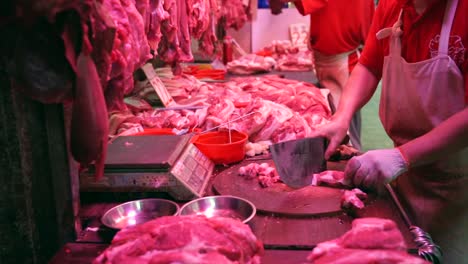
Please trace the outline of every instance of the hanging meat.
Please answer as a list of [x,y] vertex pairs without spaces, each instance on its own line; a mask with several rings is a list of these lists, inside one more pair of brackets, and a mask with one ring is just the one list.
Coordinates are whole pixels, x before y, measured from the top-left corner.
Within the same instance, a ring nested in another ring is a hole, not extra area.
[[[97,179],[102,175],[109,130],[108,113],[125,112],[129,110],[123,98],[132,94],[135,86],[134,73],[155,55],[174,68],[175,73],[181,73],[180,62],[192,61],[191,43],[192,37],[199,39],[201,48],[208,53],[214,52],[216,39],[215,31],[218,20],[221,16],[217,0],[89,0],[75,1],[53,0],[19,0],[14,3],[16,12],[15,23],[20,24],[15,53],[8,61],[13,87],[19,89],[29,96],[44,103],[61,103],[67,101],[73,101],[70,142],[72,157],[83,165],[95,164]],[[238,29],[246,19],[245,8],[240,0],[235,0],[236,6],[231,3],[232,10],[225,9],[225,16],[238,19],[232,25]]]
[[192,34],[195,38],[200,34],[199,43],[199,50],[208,55],[212,55],[215,53],[217,40],[216,31],[216,27],[219,16],[219,8],[217,0],[203,0],[205,3],[205,8],[208,8],[209,12],[205,12],[205,17],[203,20],[208,22],[206,30],[200,33],[200,32],[205,24],[203,23],[200,27],[196,26],[191,28]]
[[202,35],[208,28],[210,24],[211,2],[210,0],[187,0],[187,5],[189,17],[188,21],[189,23],[189,27],[191,36],[196,39],[200,39]]
[[244,26],[248,19],[247,7],[243,5],[243,0],[221,0],[221,16],[223,16],[225,29],[232,28],[238,30]]
[[148,41],[151,49],[156,53],[157,53],[160,41],[162,37],[161,28],[162,21],[167,20],[170,16],[168,12],[163,8],[163,4],[164,0],[150,0],[149,5],[149,9],[147,12],[149,13],[148,17],[149,17],[146,21],[145,29],[146,29]]
[[[127,109],[123,101],[125,95],[130,94],[133,89],[134,85],[133,73],[149,59],[152,57],[150,53],[150,48],[145,30],[145,21],[133,1],[119,0],[103,0],[99,3],[95,3],[92,7],[92,11],[89,16],[89,20],[91,23],[91,40],[93,47],[93,58],[96,62],[98,67],[98,73],[101,79],[101,83],[105,91],[106,102],[109,111],[122,111]],[[147,6],[148,3],[141,0],[139,6],[143,11],[141,4]]]
[[89,54],[89,51],[83,50],[77,58],[76,84],[74,96],[73,110],[71,122],[71,151],[74,158],[82,164],[87,165],[95,160],[95,175],[97,179],[102,178],[104,171],[104,164],[107,147],[107,140],[109,128],[107,110],[101,85],[95,65]]
[[162,20],[161,30],[163,37],[160,43],[159,50],[159,54],[163,60],[174,68],[174,73],[178,75],[182,73],[179,62],[188,62],[193,60],[193,56],[191,52],[191,38],[189,32],[189,21],[187,13],[188,10],[186,0],[164,0],[163,5],[164,10],[169,14],[169,18],[163,21]]

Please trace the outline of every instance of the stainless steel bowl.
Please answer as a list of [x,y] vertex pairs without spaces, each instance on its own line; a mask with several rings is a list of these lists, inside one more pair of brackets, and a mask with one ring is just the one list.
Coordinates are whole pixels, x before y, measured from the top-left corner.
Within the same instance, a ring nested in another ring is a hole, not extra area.
[[228,217],[238,219],[245,223],[249,221],[255,216],[256,212],[256,207],[249,201],[239,197],[233,196],[222,196],[213,196],[203,197],[189,202],[182,206],[179,212],[179,215],[204,215],[209,218],[215,216]]
[[114,207],[110,209],[102,216],[101,221],[105,226],[115,229],[119,229],[143,223],[162,216],[168,216],[175,215],[179,212],[179,207],[176,203],[169,200],[153,198],[155,199],[144,199],[127,202]]

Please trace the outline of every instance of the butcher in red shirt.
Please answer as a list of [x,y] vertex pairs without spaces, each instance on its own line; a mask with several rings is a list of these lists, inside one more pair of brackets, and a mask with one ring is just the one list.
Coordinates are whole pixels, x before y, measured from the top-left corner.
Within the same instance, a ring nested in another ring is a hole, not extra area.
[[354,112],[360,109],[372,96],[380,80],[382,84],[379,115],[385,130],[396,146],[392,149],[372,150],[350,160],[345,168],[345,176],[358,186],[380,188],[386,184],[392,182],[415,224],[426,230],[441,247],[444,254],[444,263],[468,263],[468,115],[468,50],[468,0],[381,0],[378,5],[362,55],[343,91],[342,99],[331,123],[321,127],[317,134],[328,137],[330,141],[326,154],[328,158],[344,137]]
[[[359,51],[365,40],[370,27],[375,8],[374,4],[374,0],[354,0],[351,2],[348,0],[298,0],[294,2],[297,8],[302,15],[310,15],[310,46],[313,51],[314,57],[315,68],[319,82],[324,88],[328,88],[332,95],[335,106],[339,103],[343,87],[347,80],[351,71],[358,61]],[[360,113],[356,112],[351,123],[349,130],[352,145],[357,149],[361,149],[360,136],[361,122]]]

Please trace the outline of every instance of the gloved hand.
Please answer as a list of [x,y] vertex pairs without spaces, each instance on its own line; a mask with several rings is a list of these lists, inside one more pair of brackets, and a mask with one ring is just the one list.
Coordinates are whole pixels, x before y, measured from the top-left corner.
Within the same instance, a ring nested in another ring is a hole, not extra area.
[[345,179],[349,179],[355,186],[377,189],[381,189],[383,185],[392,181],[397,177],[408,170],[408,164],[407,162],[398,148],[394,148],[392,149],[374,150],[366,152],[362,155],[354,157],[348,161],[347,165],[344,172],[345,174]]

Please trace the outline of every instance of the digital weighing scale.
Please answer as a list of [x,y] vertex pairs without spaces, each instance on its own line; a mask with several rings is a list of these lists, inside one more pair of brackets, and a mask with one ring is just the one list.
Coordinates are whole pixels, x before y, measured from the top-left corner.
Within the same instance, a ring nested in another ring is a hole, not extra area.
[[123,136],[116,139],[108,145],[103,179],[97,182],[94,177],[93,168],[80,174],[80,190],[86,191],[150,192],[166,192],[177,200],[188,200],[203,196],[209,180],[213,172],[214,163],[196,148],[190,141],[192,135],[157,135]]

